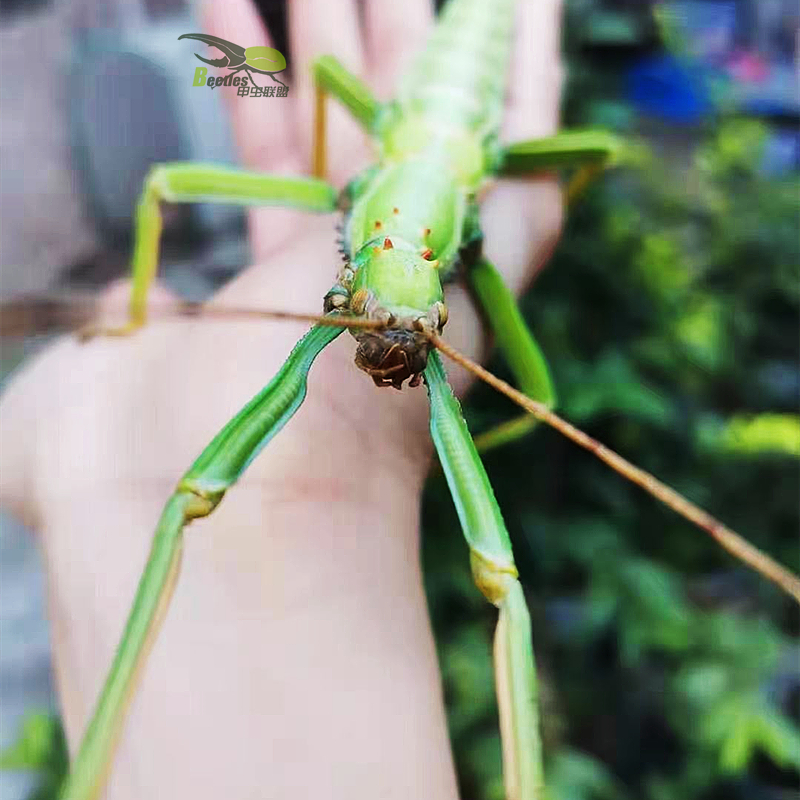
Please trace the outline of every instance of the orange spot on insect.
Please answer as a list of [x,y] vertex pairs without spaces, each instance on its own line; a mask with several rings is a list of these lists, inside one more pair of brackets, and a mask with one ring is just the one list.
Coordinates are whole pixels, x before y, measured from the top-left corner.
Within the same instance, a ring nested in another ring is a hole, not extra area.
[[382,223],[380,220],[376,220],[374,224],[374,227],[376,230],[381,228],[382,227]]
[[431,233],[431,229],[429,228],[425,228],[423,232],[423,236],[427,238]]
[[381,248],[380,248],[377,246],[376,246],[372,248],[372,252],[374,256],[376,256],[381,253]]
[[427,260],[431,260],[432,254],[433,256],[433,251],[429,248],[424,249],[421,254],[423,259]]
[[393,249],[393,244],[387,236],[384,240],[383,245],[383,249],[386,250]]
[[399,209],[396,207],[393,208],[393,213],[395,214],[399,214]]

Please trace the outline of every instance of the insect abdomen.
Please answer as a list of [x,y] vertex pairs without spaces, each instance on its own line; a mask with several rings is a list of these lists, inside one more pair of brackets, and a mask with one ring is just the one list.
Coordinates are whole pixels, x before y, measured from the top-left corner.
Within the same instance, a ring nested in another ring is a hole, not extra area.
[[424,51],[418,56],[411,69],[403,78],[400,84],[397,99],[405,112],[413,116],[421,115],[439,125],[482,134],[496,133],[501,121],[513,30],[514,0],[450,0],[446,5]]

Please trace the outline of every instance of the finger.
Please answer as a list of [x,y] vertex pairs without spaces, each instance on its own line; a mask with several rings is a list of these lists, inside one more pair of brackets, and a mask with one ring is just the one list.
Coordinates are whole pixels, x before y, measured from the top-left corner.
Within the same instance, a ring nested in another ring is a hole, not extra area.
[[513,290],[517,292],[523,291],[551,255],[559,236],[563,218],[563,204],[558,179],[552,175],[526,179],[501,181],[496,188],[486,199],[481,209],[482,226],[485,233],[485,253],[499,268]]
[[[303,150],[297,145],[293,109],[296,103],[293,85],[287,98],[268,98],[240,97],[233,91],[222,91],[229,110],[240,160],[245,167],[261,171],[277,171],[287,173],[300,173],[306,171],[306,161]],[[213,34],[245,46],[261,45],[272,46],[271,38],[252,0],[203,0],[202,14],[206,28]],[[267,208],[250,208],[248,213],[252,255],[260,261],[282,246],[285,238],[276,231],[289,235],[296,229],[300,215],[294,210]]]
[[[287,162],[289,154],[293,152],[292,117],[289,98],[262,99],[240,96],[233,90],[223,90],[222,95],[230,114],[236,143],[241,162],[248,168],[267,170],[280,165],[282,169],[291,169],[293,165]],[[247,47],[258,45],[273,46],[270,36],[251,0],[204,0],[201,10],[204,27],[209,33]]]
[[396,0],[372,0],[365,7],[365,35],[369,64],[370,83],[385,99],[394,88],[398,78],[408,66],[413,56],[424,46],[433,18],[433,12],[430,0],[407,0],[401,3]]
[[[363,75],[364,57],[355,0],[343,0],[333,3],[328,0],[294,0],[289,5],[289,28],[293,59],[293,80],[297,103],[294,108],[299,135],[307,166],[311,161],[314,96],[311,66],[315,58],[324,54],[333,54],[349,69],[357,75]],[[327,119],[327,148],[331,177],[334,182],[340,183],[352,177],[355,170],[367,163],[363,132],[338,103],[329,101]]]
[[[557,130],[562,76],[560,52],[561,0],[525,0],[517,9],[516,33],[509,79],[502,135],[505,142],[551,134]],[[559,236],[563,214],[563,205],[557,180],[554,176],[544,175],[525,180],[501,181],[497,188],[487,197],[482,209],[481,217],[486,236],[486,254],[503,272],[510,285],[517,291],[522,290],[550,256]]]
[[509,77],[507,106],[502,133],[505,141],[549,135],[557,130],[563,72],[560,54],[561,26],[561,0],[525,0],[517,7],[516,34]]

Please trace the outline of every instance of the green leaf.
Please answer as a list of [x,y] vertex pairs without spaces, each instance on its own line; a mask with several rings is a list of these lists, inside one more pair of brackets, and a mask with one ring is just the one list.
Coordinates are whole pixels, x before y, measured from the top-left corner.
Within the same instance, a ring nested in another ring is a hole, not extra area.
[[794,414],[765,413],[756,415],[738,415],[721,424],[708,420],[703,423],[699,432],[703,445],[708,448],[732,454],[743,455],[782,454],[800,457],[800,416]]
[[46,713],[35,713],[27,716],[23,723],[19,737],[16,742],[0,753],[0,769],[17,770],[41,770],[48,766],[52,757],[54,748],[58,743],[61,733],[59,721]]
[[743,772],[756,752],[762,749],[778,766],[800,768],[800,734],[791,722],[778,710],[755,698],[731,697],[726,710],[719,710],[719,729],[723,733],[719,754],[720,769],[724,772],[737,774]]
[[559,751],[548,765],[547,774],[547,800],[623,800],[625,795],[621,787],[612,774],[601,762],[590,756],[577,750],[564,749]]

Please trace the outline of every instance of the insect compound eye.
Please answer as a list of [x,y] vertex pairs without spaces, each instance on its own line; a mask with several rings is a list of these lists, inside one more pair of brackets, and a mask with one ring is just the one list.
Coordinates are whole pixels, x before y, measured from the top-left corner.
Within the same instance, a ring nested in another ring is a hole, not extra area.
[[331,311],[344,309],[348,307],[350,302],[349,293],[344,287],[334,287],[324,296],[323,307],[324,313],[330,313]]

